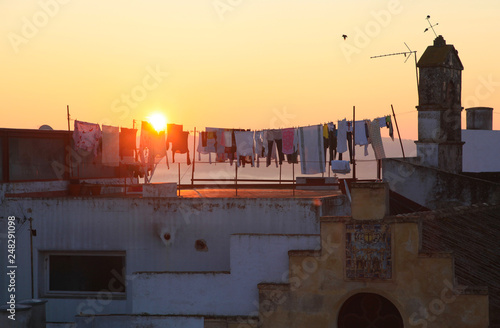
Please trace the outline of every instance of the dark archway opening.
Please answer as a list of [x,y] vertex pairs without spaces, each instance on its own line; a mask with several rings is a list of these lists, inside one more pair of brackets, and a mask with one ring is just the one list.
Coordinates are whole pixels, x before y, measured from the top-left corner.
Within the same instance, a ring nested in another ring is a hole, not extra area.
[[360,328],[403,328],[404,326],[403,320],[399,312],[392,302],[381,296],[373,293],[359,293],[349,298],[342,306],[339,313],[338,322],[338,328],[349,328],[353,327]]

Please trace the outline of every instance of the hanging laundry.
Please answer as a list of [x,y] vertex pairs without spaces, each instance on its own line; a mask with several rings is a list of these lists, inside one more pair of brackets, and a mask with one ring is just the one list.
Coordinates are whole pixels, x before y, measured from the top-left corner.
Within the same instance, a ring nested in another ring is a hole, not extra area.
[[169,164],[168,159],[166,152],[166,142],[165,131],[159,131],[161,132],[157,132],[157,134],[153,140],[152,147],[152,153],[151,155],[153,159],[154,164],[158,164],[163,157],[166,157],[166,163],[168,168],[169,168]]
[[284,160],[284,156],[282,148],[282,131],[277,129],[272,129],[274,130],[265,130],[265,138],[267,139],[268,149],[267,153],[266,166],[269,166],[271,162],[272,154],[274,143],[275,143],[278,151],[279,163],[280,166]]
[[137,147],[136,145],[136,141],[137,129],[131,129],[122,127],[120,132],[119,141],[119,147],[120,155],[122,162],[128,164],[132,164],[136,162],[135,157],[135,152]]
[[367,145],[368,143],[365,126],[365,120],[355,121],[355,134],[354,138],[355,142],[355,145]]
[[75,148],[82,149],[89,152],[93,152],[96,157],[99,147],[99,143],[101,142],[102,134],[99,124],[90,123],[81,121],[75,120],[74,124],[73,139]]
[[208,151],[208,141],[209,141],[208,137],[208,133],[206,131],[204,132],[200,132],[199,137],[197,150],[196,150],[198,153],[198,158],[200,162],[201,160],[201,154],[208,154],[209,156],[209,161],[211,164],[211,152]]
[[187,131],[181,131],[176,143],[172,143],[171,152],[172,150],[172,162],[175,162],[175,154],[178,153],[183,154],[187,153],[187,165],[191,165],[190,154],[189,155],[188,142],[189,132]]
[[346,119],[341,120],[343,121],[338,121],[337,140],[337,152],[341,154],[347,151],[347,136],[346,138],[347,132],[347,124]]
[[286,157],[288,163],[291,164],[297,164],[299,163],[298,158],[298,150],[291,154],[287,154]]
[[329,138],[329,160],[331,161],[335,159],[336,158],[337,150],[337,131],[336,127],[334,123],[330,122],[329,124],[328,122]]
[[346,123],[347,127],[346,132],[352,132],[353,130],[353,126],[352,121],[347,121]]
[[[243,156],[251,156],[251,165],[253,168],[255,164],[254,159],[255,154],[254,141],[254,131],[236,131],[234,132],[236,144],[237,159]],[[240,166],[240,161],[238,161],[237,165]]]
[[169,147],[170,142],[172,145],[180,141],[180,139],[182,136],[183,129],[183,125],[173,124],[169,123],[171,124],[167,124],[167,141],[166,139],[167,147],[168,151]]
[[323,137],[328,139],[329,138],[328,129],[329,131],[328,124],[328,123],[327,123],[323,125]]
[[216,161],[219,162],[224,162],[226,159],[225,147],[224,138],[224,129],[217,128],[216,131]]
[[282,139],[283,147],[282,149],[284,154],[293,154],[296,150],[296,137],[295,139],[296,129],[294,128],[288,128],[282,130]]
[[224,144],[226,148],[231,148],[233,144],[232,142],[233,136],[233,130],[226,129],[224,132]]
[[257,163],[257,167],[261,166],[260,165],[259,158],[261,157],[265,157],[265,151],[263,141],[263,136],[264,132],[262,131],[255,131],[254,139],[255,141],[255,148]]
[[[142,165],[147,167],[148,170],[153,170],[154,166],[159,163],[162,158],[166,156],[166,152],[165,131],[157,132],[152,125],[148,122],[142,120],[141,126],[140,145],[140,149],[139,153]],[[166,161],[168,167],[168,157]]]
[[389,115],[387,116],[386,117],[386,125],[388,129],[389,127],[389,135],[394,142],[394,134],[393,127],[391,119],[391,116]]
[[102,125],[102,164],[106,166],[111,166],[115,167],[119,166],[120,159],[119,152],[120,147],[119,143],[120,139],[119,127],[115,127],[106,125]]
[[206,150],[209,154],[209,163],[211,163],[212,162],[211,153],[217,153],[217,128],[213,128],[207,127],[205,129],[207,133],[207,143]]
[[[348,151],[349,153],[350,163],[353,163],[353,140],[352,136],[353,136],[352,132],[347,132],[346,136],[347,140]],[[341,159],[340,157],[339,159]]]
[[202,132],[204,131],[200,132],[200,139],[202,146],[203,147],[207,147],[207,132]]
[[325,162],[326,160],[327,148],[328,150],[330,146],[329,139],[329,135],[328,124],[324,124],[323,127],[323,140],[324,150]]
[[368,125],[370,122],[370,120],[365,120],[364,128],[365,130],[365,134],[367,139],[367,143],[368,144],[364,145],[364,155],[365,157],[369,155],[368,148],[369,144],[371,144],[371,140],[369,136]]
[[225,130],[224,132],[225,146],[225,152],[230,162],[231,167],[232,166],[235,159],[237,159],[236,154],[236,146],[235,133],[234,135],[235,129],[230,129],[232,130]]
[[309,174],[324,173],[325,171],[324,151],[323,144],[323,125],[315,125],[317,126],[302,127],[298,129],[299,147],[301,170],[302,174]]
[[[375,119],[369,123],[368,126],[372,147],[374,151],[376,160],[377,159],[381,159],[385,158],[385,153],[383,144],[380,132],[380,119]],[[385,124],[385,119],[381,118],[383,119]]]
[[146,121],[141,121],[141,130],[140,139],[139,154],[141,162],[143,166],[147,166],[148,169],[152,169],[153,163],[152,161],[153,147],[154,140],[157,134],[155,130],[151,124]]
[[333,173],[346,174],[350,173],[351,171],[350,165],[349,161],[339,160],[332,160],[331,163],[331,169]]

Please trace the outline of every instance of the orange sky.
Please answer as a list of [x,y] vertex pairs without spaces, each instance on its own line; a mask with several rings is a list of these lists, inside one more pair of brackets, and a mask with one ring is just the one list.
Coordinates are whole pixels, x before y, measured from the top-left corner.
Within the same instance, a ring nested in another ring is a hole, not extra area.
[[[495,107],[500,101],[500,68],[498,64],[498,35],[500,31],[500,3],[492,1],[437,1],[419,0],[361,1],[251,0],[135,1],[57,0],[23,1],[6,0],[0,2],[0,73],[0,95],[1,127],[18,128],[36,128],[45,123],[56,129],[67,129],[66,105],[70,105],[71,117],[78,120],[131,127],[133,119],[143,120],[153,112],[163,112],[170,122],[184,124],[187,128],[211,126],[260,129],[314,124],[351,117],[353,104],[357,109],[357,119],[372,118],[390,113],[390,104],[394,105],[403,138],[417,139],[415,65],[412,57],[406,64],[403,56],[369,59],[375,55],[406,51],[405,42],[420,56],[434,38],[432,31],[423,32],[428,25],[425,17],[431,14],[431,23],[439,23],[435,31],[456,47],[464,65],[462,103],[463,107],[482,106]],[[500,129],[499,115],[494,114],[494,129]],[[342,39],[342,34],[348,35],[347,41]]]

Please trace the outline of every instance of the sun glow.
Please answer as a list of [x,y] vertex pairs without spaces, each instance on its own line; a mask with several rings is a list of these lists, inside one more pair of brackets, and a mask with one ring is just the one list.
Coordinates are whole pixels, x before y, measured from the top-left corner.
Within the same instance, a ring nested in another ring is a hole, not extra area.
[[167,122],[166,116],[161,113],[154,113],[147,117],[148,121],[153,127],[157,132],[159,132],[165,130]]

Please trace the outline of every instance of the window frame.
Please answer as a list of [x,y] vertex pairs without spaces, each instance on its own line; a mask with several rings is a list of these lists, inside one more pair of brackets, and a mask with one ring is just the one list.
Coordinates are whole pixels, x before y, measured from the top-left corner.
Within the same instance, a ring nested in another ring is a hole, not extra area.
[[[40,251],[39,273],[39,293],[40,297],[47,298],[103,298],[115,300],[126,300],[127,292],[126,282],[123,284],[125,289],[122,292],[112,291],[107,288],[97,291],[54,291],[50,290],[50,256],[110,256],[121,257],[123,260],[123,269],[117,273],[121,276],[126,270],[127,266],[126,255],[126,251]],[[125,277],[121,278],[126,281]]]

